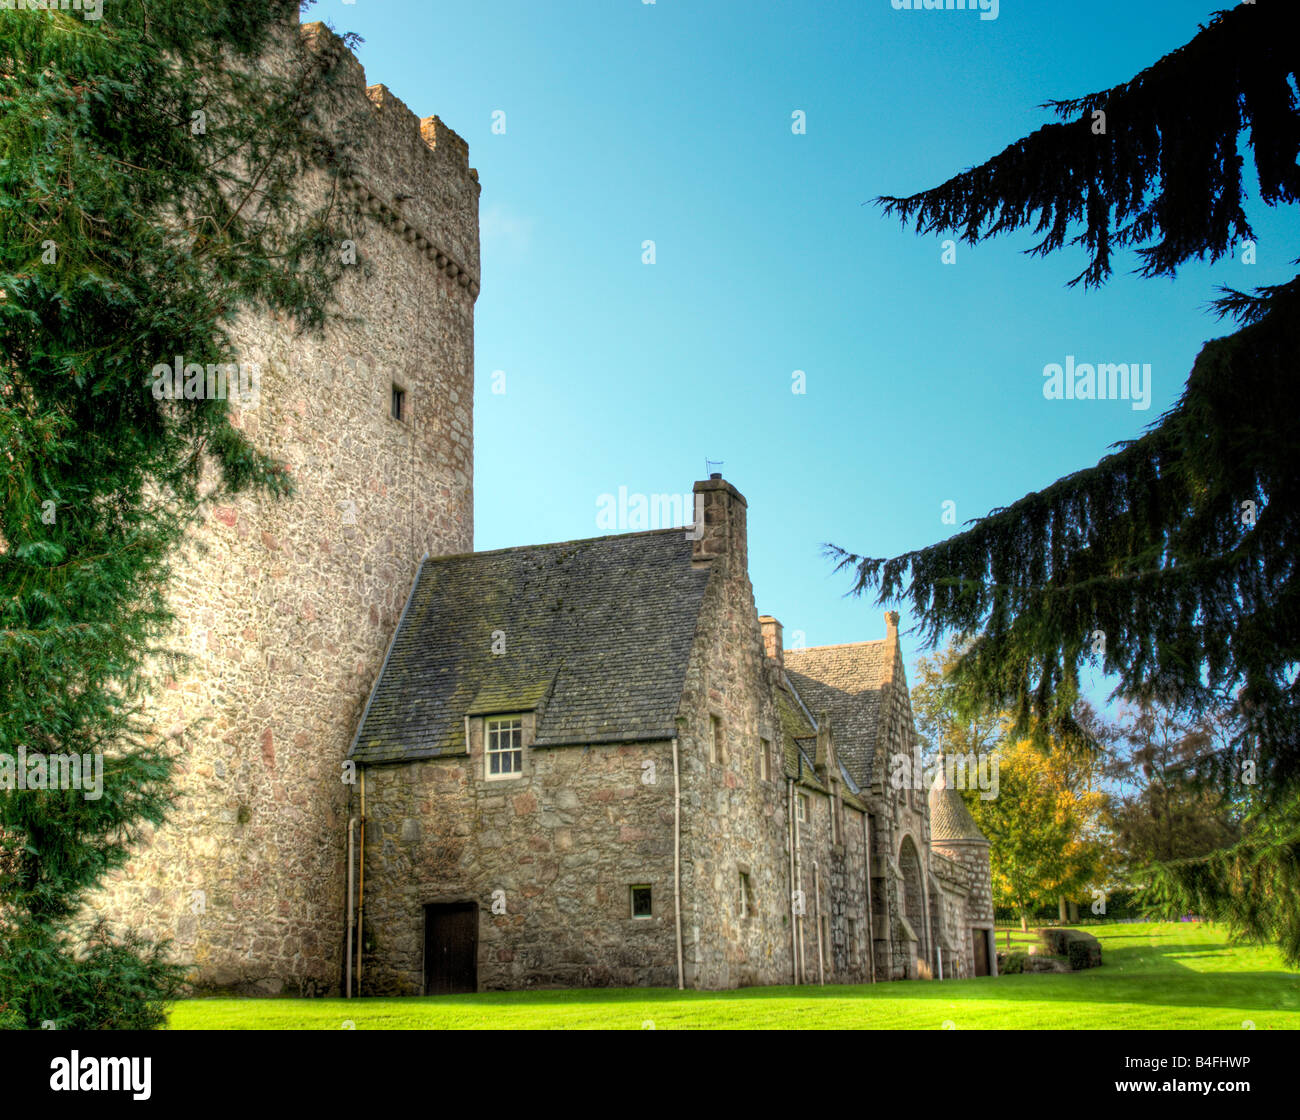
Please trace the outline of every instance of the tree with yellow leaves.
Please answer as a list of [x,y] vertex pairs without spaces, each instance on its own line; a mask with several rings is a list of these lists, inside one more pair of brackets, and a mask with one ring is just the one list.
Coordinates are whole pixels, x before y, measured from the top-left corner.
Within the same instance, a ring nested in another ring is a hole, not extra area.
[[1017,909],[1023,930],[1028,928],[1028,916],[1047,901],[1103,885],[1111,855],[1100,821],[1106,795],[1098,789],[1096,757],[1067,749],[1052,740],[1045,751],[1026,737],[1005,742],[993,753],[997,768],[997,796],[983,801],[974,790],[965,794],[971,813],[991,844],[991,865],[995,905]]

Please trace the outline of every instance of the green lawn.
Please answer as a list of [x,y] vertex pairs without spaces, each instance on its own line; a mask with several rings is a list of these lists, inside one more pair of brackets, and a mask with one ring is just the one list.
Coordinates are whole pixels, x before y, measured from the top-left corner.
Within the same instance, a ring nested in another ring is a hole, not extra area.
[[1088,926],[1103,943],[1104,966],[1075,974],[1035,974],[941,982],[912,981],[860,986],[750,988],[720,992],[680,992],[662,989],[610,989],[500,993],[405,999],[193,999],[176,1004],[169,1020],[172,1029],[340,1029],[348,1021],[358,1029],[642,1029],[816,1029],[941,1029],[949,1022],[954,1029],[1241,1029],[1248,1020],[1258,1029],[1300,1029],[1300,973],[1285,969],[1276,950],[1228,945],[1222,928],[1192,923]]

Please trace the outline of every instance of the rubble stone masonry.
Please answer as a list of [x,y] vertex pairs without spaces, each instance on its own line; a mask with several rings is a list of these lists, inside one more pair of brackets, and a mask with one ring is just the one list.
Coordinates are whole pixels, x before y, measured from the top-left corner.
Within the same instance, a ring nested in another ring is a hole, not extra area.
[[[345,269],[335,318],[320,338],[302,337],[269,317],[240,325],[241,359],[262,369],[258,407],[236,410],[236,421],[259,447],[287,464],[298,491],[291,500],[246,497],[212,507],[177,565],[175,647],[194,655],[194,662],[156,698],[155,725],[181,758],[177,804],[171,816],[92,905],[110,919],[174,941],[177,958],[194,964],[201,986],[260,992],[336,992],[343,956],[347,786],[342,781],[343,759],[422,555],[469,551],[473,544],[473,311],[479,284],[478,183],[464,142],[434,117],[420,120],[383,86],[367,86],[359,63],[345,55],[347,109],[367,121],[354,177],[336,182],[319,173],[302,183],[308,205],[337,189],[355,212],[356,269]],[[318,23],[300,28],[290,51],[341,48]],[[404,392],[402,420],[390,415],[394,385]]]

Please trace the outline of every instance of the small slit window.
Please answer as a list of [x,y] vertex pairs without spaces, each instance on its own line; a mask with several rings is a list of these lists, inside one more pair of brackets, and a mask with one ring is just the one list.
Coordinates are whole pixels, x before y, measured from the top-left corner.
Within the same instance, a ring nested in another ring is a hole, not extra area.
[[750,875],[743,871],[738,874],[739,881],[738,885],[739,895],[739,915],[742,920],[750,917],[754,912],[752,889]]
[[392,418],[399,421],[406,421],[406,391],[394,383],[391,387],[391,400],[390,409]]
[[722,718],[715,716],[711,716],[710,763],[720,765],[724,763],[724,731]]
[[758,779],[766,782],[770,777],[770,765],[771,741],[765,738],[760,738],[759,742],[758,763]]
[[630,886],[630,910],[632,919],[647,919],[653,917],[652,892],[651,886],[642,884]]

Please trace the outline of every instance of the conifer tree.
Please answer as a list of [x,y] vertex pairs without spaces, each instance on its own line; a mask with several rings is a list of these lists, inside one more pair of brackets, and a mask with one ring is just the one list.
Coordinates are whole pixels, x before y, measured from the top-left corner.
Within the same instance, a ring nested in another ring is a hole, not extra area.
[[[1233,860],[1165,866],[1163,888],[1169,905],[1193,892],[1207,917],[1247,916],[1242,932],[1271,940],[1286,922],[1293,960],[1300,960],[1300,855],[1294,792],[1300,783],[1300,608],[1300,444],[1293,385],[1300,348],[1300,277],[1251,292],[1223,290],[1215,305],[1240,328],[1203,346],[1177,403],[1136,439],[1118,444],[1100,462],[989,514],[946,541],[892,558],[871,558],[831,544],[826,549],[860,594],[875,592],[879,603],[908,602],[930,646],[952,631],[971,642],[955,673],[967,704],[1013,713],[1019,730],[1071,734],[1081,666],[1091,660],[1119,681],[1117,693],[1136,700],[1173,704],[1193,717],[1228,706],[1240,720],[1240,735],[1211,760],[1221,780],[1254,780],[1270,815],[1259,819]],[[1189,260],[1219,260],[1255,237],[1244,208],[1246,162],[1238,151],[1244,133],[1260,201],[1274,207],[1300,200],[1297,55],[1292,6],[1281,0],[1262,0],[1220,12],[1188,42],[1120,86],[1046,106],[1060,117],[986,162],[918,195],[879,198],[883,210],[924,234],[945,232],[971,243],[1027,227],[1040,236],[1035,255],[1081,245],[1089,264],[1072,282],[1091,289],[1109,279],[1116,251],[1135,250],[1143,277],[1172,276]],[[1270,892],[1247,907],[1240,890],[1265,883]]]
[[[251,489],[278,496],[292,490],[286,469],[253,446],[233,421],[228,399],[170,399],[157,393],[152,369],[177,355],[203,366],[239,363],[229,332],[240,313],[275,313],[310,330],[322,325],[338,270],[338,211],[299,199],[296,188],[310,168],[331,176],[344,166],[346,143],[331,123],[342,49],[298,50],[298,0],[141,0],[106,4],[100,21],[60,10],[0,12],[0,1023],[13,1026],[138,1027],[156,1025],[182,977],[162,945],[78,919],[88,893],[124,862],[143,828],[165,819],[174,759],[148,724],[143,704],[170,656],[168,594],[171,558],[204,499]],[[103,759],[101,795],[58,786],[34,759]],[[270,50],[282,48],[287,67],[260,66]]]

